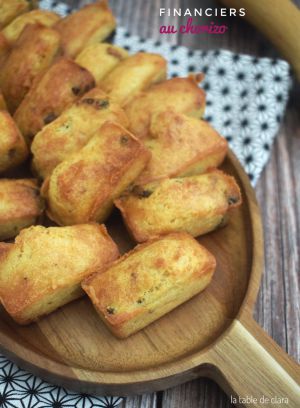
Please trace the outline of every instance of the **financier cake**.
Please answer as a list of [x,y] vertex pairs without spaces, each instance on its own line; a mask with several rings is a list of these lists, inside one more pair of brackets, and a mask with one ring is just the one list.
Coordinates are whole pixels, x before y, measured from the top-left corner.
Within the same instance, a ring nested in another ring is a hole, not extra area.
[[60,33],[62,40],[62,46],[64,55],[74,58],[82,49],[88,45],[101,42],[112,33],[116,26],[116,21],[108,5],[108,0],[102,0],[88,5],[58,21],[54,27]]
[[42,190],[47,202],[47,212],[50,218],[60,225],[70,225],[93,221],[104,222],[112,210],[114,199],[121,195],[126,188],[134,181],[143,169],[150,158],[150,154],[143,144],[119,124],[110,122],[103,125],[94,135],[91,139],[79,152],[75,153],[56,167],[50,177],[45,181]]
[[60,48],[60,37],[58,33],[51,28],[45,27],[39,24],[34,24],[25,27],[5,61],[0,71],[0,87],[2,91],[9,110],[13,114],[29,90],[34,81],[34,79],[52,64],[58,55]]
[[7,26],[2,30],[2,32],[8,42],[12,44],[17,40],[25,27],[30,24],[36,24],[38,23],[46,27],[50,27],[54,25],[59,19],[60,21],[60,16],[53,12],[45,10],[32,10],[21,15],[15,19]]
[[205,106],[205,92],[197,85],[201,81],[203,77],[200,73],[184,78],[173,78],[153,85],[143,92],[138,93],[132,101],[125,106],[125,110],[129,120],[129,130],[137,137],[143,139],[149,136],[151,122],[153,117],[160,112],[171,110],[174,112],[182,113],[194,117],[201,118],[204,112]]
[[33,138],[37,132],[57,118],[64,110],[81,98],[84,94],[95,86],[95,82],[91,73],[68,58],[61,58],[35,80],[29,91],[14,114],[14,118],[20,130],[26,139],[28,145],[31,144]]
[[62,228],[56,227],[45,228],[41,226],[37,226],[22,230],[16,239],[14,244],[10,244],[5,248],[2,244],[0,259],[0,300],[7,311],[19,324],[27,324],[53,311],[59,307],[83,295],[80,283],[83,279],[92,273],[106,266],[117,258],[119,254],[117,247],[108,234],[104,226],[93,224],[86,224]]
[[97,84],[124,59],[128,57],[128,52],[124,49],[115,45],[108,43],[95,43],[97,44],[92,44],[84,48],[80,54],[76,58],[75,62],[81,66],[87,69],[93,76]]
[[137,184],[144,183],[163,177],[180,177],[204,173],[211,168],[218,167],[223,161],[227,152],[227,141],[214,129],[205,121],[169,110],[157,114],[152,120],[150,131],[151,135],[146,139],[143,140],[146,146],[152,153],[151,159],[138,179]]
[[36,223],[44,208],[44,204],[40,194],[36,179],[0,179],[0,240],[5,240],[15,237],[21,229],[28,227]]
[[56,119],[44,127],[36,135],[31,146],[31,150],[33,154],[33,168],[41,178],[46,178],[53,170],[57,165],[69,157],[73,153],[77,152],[85,145],[86,145],[93,135],[105,122],[110,121],[117,122],[126,127],[128,123],[125,113],[118,104],[114,103],[100,88],[94,88],[83,96],[80,100],[68,108]]
[[122,60],[99,84],[104,91],[109,94],[111,98],[122,106],[124,106],[128,103],[141,91],[145,90],[152,84],[157,83],[166,79],[167,62],[161,55],[152,53],[144,53],[140,52]]
[[205,289],[211,280],[216,266],[215,257],[196,241],[196,240],[186,233],[173,233],[162,238],[150,241],[144,244],[139,245],[114,263],[105,272],[103,269],[83,281],[82,286],[90,298],[100,317],[116,337],[124,338],[140,330],[200,292]]
[[213,170],[204,174],[182,178],[166,179],[142,185],[138,185],[115,201],[115,205],[119,208],[128,229],[136,241],[142,242],[157,236],[177,231],[186,231],[195,237],[209,232],[226,223],[227,216],[231,210],[241,204],[241,196],[239,188],[233,177],[229,176],[219,170]]

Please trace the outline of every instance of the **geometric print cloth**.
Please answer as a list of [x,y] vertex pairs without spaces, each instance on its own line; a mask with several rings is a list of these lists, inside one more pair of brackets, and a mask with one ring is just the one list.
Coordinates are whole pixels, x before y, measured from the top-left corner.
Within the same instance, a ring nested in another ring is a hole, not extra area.
[[[113,42],[133,53],[143,51],[160,53],[167,59],[169,68],[168,77],[185,76],[189,73],[202,72],[206,75],[201,85],[205,89],[207,96],[205,120],[209,121],[216,130],[227,139],[231,148],[237,156],[248,174],[253,185],[255,185],[270,155],[270,151],[283,117],[291,83],[290,69],[288,63],[280,59],[259,58],[247,55],[235,54],[226,50],[213,50],[209,51],[191,50],[185,47],[171,45],[165,42],[146,39],[133,35],[122,27],[118,27]],[[0,356],[0,408],[62,408],[66,407],[87,408],[108,408],[117,407],[123,398],[94,396],[77,393],[48,383],[18,367],[4,356]],[[40,8],[50,9],[62,15],[68,14],[71,10],[67,5],[50,0],[40,0]]]

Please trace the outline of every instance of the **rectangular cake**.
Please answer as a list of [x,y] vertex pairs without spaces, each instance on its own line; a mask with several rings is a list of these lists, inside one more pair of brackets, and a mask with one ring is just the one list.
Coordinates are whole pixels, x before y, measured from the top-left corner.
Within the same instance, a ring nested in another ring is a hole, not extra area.
[[218,170],[213,170],[204,174],[182,178],[164,179],[151,183],[135,186],[128,192],[115,201],[115,205],[120,209],[127,228],[136,241],[141,242],[158,236],[176,231],[185,231],[196,237],[211,231],[221,226],[225,225],[229,212],[241,204],[241,196],[239,188],[234,178]]
[[45,27],[40,24],[33,24],[25,27],[5,61],[0,71],[0,86],[9,110],[11,114],[13,114],[29,90],[34,81],[34,79],[52,64],[59,53],[60,49],[60,36],[57,31],[51,28]]
[[128,52],[124,49],[115,45],[108,43],[98,43],[89,45],[82,50],[80,54],[76,58],[76,63],[85,68],[92,74],[97,84],[124,59],[128,57]]
[[54,168],[73,153],[77,152],[88,143],[92,136],[105,122],[110,121],[117,122],[126,127],[128,123],[125,113],[118,104],[114,103],[100,88],[94,88],[87,93],[78,101],[67,109],[56,119],[44,127],[36,135],[31,146],[31,150],[33,154],[33,167],[36,172],[41,178],[45,178],[50,175]]
[[61,36],[64,55],[74,58],[79,53],[88,45],[102,42],[106,38],[113,32],[116,26],[116,21],[109,7],[107,0],[102,0],[85,6],[62,19],[55,24],[55,28]]
[[109,94],[111,98],[122,106],[124,106],[128,103],[141,91],[145,90],[152,84],[160,82],[166,78],[167,62],[161,55],[150,53],[144,53],[140,52],[129,57],[120,62],[99,84],[105,92]]
[[201,118],[204,112],[205,106],[205,92],[197,85],[203,78],[201,74],[197,74],[184,78],[172,78],[153,85],[143,92],[140,92],[131,102],[126,105],[125,110],[129,120],[130,125],[129,129],[137,137],[143,139],[148,137],[150,132],[150,127],[152,119],[157,113],[170,110],[190,116]]
[[187,176],[204,173],[209,169],[217,167],[223,162],[227,152],[227,141],[216,130],[212,128],[208,122],[170,110],[162,112],[153,117],[150,129],[150,136],[143,140],[152,155],[151,159],[143,172],[140,176],[137,182],[141,184],[165,177]]
[[50,177],[45,181],[42,190],[47,202],[47,212],[50,218],[60,225],[67,225],[78,224],[91,221],[104,222],[113,208],[113,200],[119,196],[139,175],[149,160],[150,154],[140,141],[119,124],[110,122],[103,125],[94,135],[91,139],[79,152],[75,153],[56,167]]
[[205,289],[211,280],[216,266],[215,257],[189,235],[185,233],[174,233],[159,239],[153,240],[138,246],[115,262],[105,271],[101,270],[83,281],[82,286],[90,298],[101,319],[117,337],[124,338],[140,330],[200,292]]
[[116,259],[119,254],[117,247],[108,234],[104,226],[100,226],[96,224],[86,224],[63,228],[53,227],[48,228],[37,226],[22,230],[16,239],[14,244],[10,244],[6,247],[0,247],[0,298],[4,307],[14,320],[21,324],[27,324],[53,311],[59,307],[83,295],[80,283],[83,279]]
[[95,82],[92,74],[70,59],[66,58],[62,58],[55,63],[44,73],[37,78],[14,114],[14,118],[20,130],[26,139],[28,145],[30,145],[35,135],[39,131],[46,125],[53,121],[67,108],[81,98],[84,94],[95,86]]

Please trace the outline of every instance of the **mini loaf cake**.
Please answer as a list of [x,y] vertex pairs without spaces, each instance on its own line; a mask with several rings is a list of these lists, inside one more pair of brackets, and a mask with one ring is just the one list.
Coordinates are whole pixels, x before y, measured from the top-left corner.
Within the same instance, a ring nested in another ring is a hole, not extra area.
[[211,280],[216,266],[215,258],[191,236],[185,233],[173,233],[162,238],[142,244],[123,256],[104,272],[103,269],[83,281],[82,286],[90,298],[101,318],[108,327],[117,337],[124,338],[138,331],[205,289]]
[[122,194],[127,187],[134,181],[141,172],[150,158],[150,154],[143,144],[119,124],[109,122],[105,124],[96,132],[87,145],[64,161],[55,168],[49,179],[45,181],[42,191],[47,201],[47,213],[52,220],[61,225],[67,225],[78,224],[90,221],[103,222],[111,212],[113,205],[113,200]]
[[94,88],[86,94],[77,102],[66,110],[55,120],[41,130],[35,137],[31,146],[31,150],[33,154],[33,168],[41,178],[46,178],[60,162],[68,158],[71,154],[79,151],[90,140],[93,135],[105,122],[110,121],[117,122],[126,127],[128,123],[126,115],[119,105],[111,101],[109,97],[99,88]]
[[167,62],[161,55],[149,53],[137,53],[121,61],[104,79],[100,84],[101,88],[110,95],[111,98],[122,106],[128,103],[141,91],[145,90],[152,84],[157,83],[166,79]]
[[60,37],[58,33],[51,28],[45,27],[39,24],[34,24],[25,27],[5,61],[0,71],[0,87],[2,91],[10,113],[13,114],[29,90],[36,77],[49,67],[57,56],[60,50]]
[[27,324],[71,301],[83,295],[80,283],[84,278],[115,260],[119,254],[117,247],[108,234],[104,226],[93,224],[87,224],[62,228],[55,227],[47,228],[41,226],[31,227],[22,231],[16,239],[14,244],[2,245],[0,249],[0,296],[2,304],[9,314],[20,324]]
[[15,167],[21,163],[26,159],[29,154],[29,152],[24,139],[14,121],[8,112],[0,109],[0,173]]
[[11,0],[7,1],[1,1],[0,4],[0,28],[1,30],[6,26],[13,20],[18,16],[28,11],[33,2],[32,1],[22,0]]
[[76,58],[76,63],[85,68],[92,74],[97,84],[124,59],[128,57],[128,52],[124,49],[115,45],[107,43],[98,43],[96,44],[92,44],[84,48],[80,54]]
[[228,211],[241,205],[241,196],[239,188],[233,177],[229,176],[218,170],[214,170],[208,173],[183,178],[165,179],[143,185],[138,185],[115,201],[115,205],[120,209],[127,228],[137,242],[142,242],[157,236],[177,231],[186,231],[195,237],[211,231],[226,223]]
[[129,121],[129,128],[135,136],[143,139],[149,136],[151,122],[154,115],[160,112],[171,110],[175,112],[182,113],[191,116],[201,118],[204,112],[205,106],[205,92],[197,85],[204,77],[200,74],[192,75],[186,78],[175,78],[169,79],[158,84],[153,85],[147,90],[138,94],[125,108]]
[[31,179],[20,179],[16,180],[10,179],[0,179],[0,239],[4,240],[15,237],[19,233],[21,229],[28,227],[36,223],[37,220],[43,211],[44,205],[39,193],[39,189],[35,180]]
[[62,40],[62,46],[64,55],[74,58],[76,56],[88,45],[101,42],[108,37],[115,29],[116,25],[116,21],[108,5],[108,0],[102,0],[86,6],[60,20],[54,27],[60,33]]
[[227,152],[227,141],[221,136],[207,122],[172,111],[166,111],[156,115],[152,120],[150,132],[151,136],[144,140],[145,145],[151,152],[152,156],[147,166],[136,182],[142,184],[163,177],[187,176],[204,173],[210,168],[218,167],[222,163]]
[[42,26],[49,27],[53,26],[60,19],[59,15],[53,12],[45,10],[33,10],[19,16],[3,29],[2,32],[9,44],[13,44],[19,37],[25,27],[30,24],[41,24]]
[[74,103],[88,91],[96,85],[92,74],[68,58],[62,58],[55,63],[42,75],[37,78],[14,114],[14,118],[20,130],[26,139],[28,146],[32,142],[34,135],[46,125],[54,120],[67,108]]

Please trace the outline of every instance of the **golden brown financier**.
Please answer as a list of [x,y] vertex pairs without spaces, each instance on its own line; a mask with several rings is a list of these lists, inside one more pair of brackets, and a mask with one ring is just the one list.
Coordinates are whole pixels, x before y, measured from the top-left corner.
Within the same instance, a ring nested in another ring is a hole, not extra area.
[[153,85],[147,90],[138,94],[130,103],[126,105],[125,110],[129,120],[129,130],[138,137],[142,139],[149,136],[150,127],[153,116],[160,112],[171,110],[175,112],[182,113],[194,117],[201,118],[204,113],[205,107],[205,92],[198,85],[201,81],[203,77],[200,73],[184,78],[173,78]]
[[161,238],[139,245],[110,266],[106,271],[102,270],[84,280],[82,286],[90,298],[101,319],[116,336],[122,338],[127,337],[148,325],[205,289],[211,281],[216,265],[215,257],[187,233],[174,233]]
[[80,286],[80,282],[92,273],[108,265],[118,257],[119,252],[117,247],[108,234],[105,227],[95,224],[84,224],[65,228],[36,226],[23,230],[16,238],[14,244],[9,246],[7,251],[2,251],[0,267],[0,298],[4,307],[14,320],[21,324],[27,324],[49,313],[84,294]]
[[100,85],[104,91],[110,95],[112,99],[119,103],[122,107],[128,103],[141,91],[147,88],[152,84],[162,81],[166,78],[167,62],[161,55],[150,53],[144,53],[140,52],[127,58],[120,62],[104,79]]
[[35,137],[31,146],[31,150],[33,154],[33,167],[35,172],[42,178],[48,177],[56,166],[72,154],[80,150],[90,139],[95,132],[107,121],[115,121],[126,127],[128,123],[126,115],[119,105],[115,103],[99,88],[94,88],[86,94],[77,102],[69,108],[64,111],[58,118],[38,132]]
[[0,110],[0,173],[15,167],[23,162],[28,156],[29,152],[24,139],[13,119],[7,111]]
[[0,0],[0,29],[2,29],[18,16],[23,13],[24,13],[29,10],[30,6],[30,2],[26,0]]
[[29,90],[35,78],[52,64],[59,51],[60,43],[60,36],[55,30],[36,24],[26,26],[4,64],[0,72],[0,86],[8,106],[9,111],[13,114]]
[[47,215],[59,225],[71,225],[91,221],[104,222],[113,208],[113,200],[119,196],[136,178],[145,166],[150,157],[150,153],[141,142],[120,125],[116,123],[108,122],[102,126],[79,152],[75,153],[56,167],[49,178],[43,184],[42,192],[47,201]]
[[25,138],[28,145],[31,143],[36,133],[42,129],[46,125],[50,123],[54,120],[68,107],[74,103],[84,94],[95,86],[95,82],[91,73],[68,58],[62,58],[55,63],[43,74],[37,77],[34,82],[29,91],[19,106],[14,115],[15,120]]
[[227,144],[226,139],[219,135],[206,121],[191,117],[172,111],[167,111],[156,114],[153,118],[150,129],[150,136],[143,141],[152,154],[151,159],[137,181],[138,184],[149,182],[158,178],[165,177],[187,176],[204,173],[210,168],[218,167],[223,161],[227,152]]
[[97,44],[92,44],[84,48],[81,53],[77,56],[75,61],[80,65],[88,70],[94,77],[97,84],[114,68],[124,59],[128,57],[128,52],[124,49],[115,45],[107,43],[99,43]]
[[32,179],[0,179],[0,200],[1,204],[0,209],[0,240],[6,240],[14,237],[19,233],[21,229],[28,227],[36,223],[43,211],[44,205],[42,198],[40,197],[39,190],[36,180]]
[[55,26],[56,30],[61,34],[63,50],[65,55],[73,58],[88,45],[101,42],[113,32],[116,26],[116,21],[108,5],[108,1],[103,0],[86,6],[59,21]]
[[2,32],[9,44],[13,44],[19,37],[25,27],[30,24],[40,24],[46,27],[50,27],[54,25],[58,21],[60,20],[60,16],[53,12],[45,10],[33,10],[19,16],[3,29]]
[[136,241],[143,242],[158,236],[177,231],[185,231],[195,237],[209,232],[226,224],[228,216],[232,209],[241,205],[241,194],[235,179],[219,170],[213,170],[204,174],[182,178],[165,179],[142,185],[138,185],[115,201],[115,205],[120,209],[127,228]]

